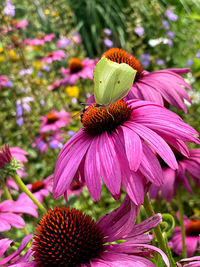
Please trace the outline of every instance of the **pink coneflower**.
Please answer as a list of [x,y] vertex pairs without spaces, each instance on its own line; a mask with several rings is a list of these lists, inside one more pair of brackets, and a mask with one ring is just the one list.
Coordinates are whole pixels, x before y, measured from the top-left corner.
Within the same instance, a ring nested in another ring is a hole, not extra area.
[[38,148],[42,154],[46,152],[49,147],[55,150],[55,149],[59,149],[62,148],[63,144],[63,139],[61,135],[63,133],[60,131],[55,131],[57,132],[42,133],[36,138],[33,144],[34,149],[35,148]]
[[41,59],[40,61],[43,62],[50,64],[51,63],[54,61],[62,61],[65,57],[66,59],[66,55],[64,51],[63,50],[59,50],[57,51],[53,51],[48,53],[48,56]]
[[41,117],[42,123],[40,130],[40,134],[41,133],[52,131],[56,131],[63,127],[64,127],[69,123],[71,115],[69,113],[64,110],[62,110],[59,112],[56,110],[52,110],[50,113],[45,116]]
[[183,267],[181,266],[188,267],[199,267],[200,265],[200,256],[194,256],[196,257],[187,258],[183,259],[176,263],[178,267]]
[[67,191],[67,196],[74,195],[77,197],[78,196],[82,193],[83,189],[83,186],[85,186],[81,184],[74,180],[73,180],[68,190]]
[[16,266],[15,263],[16,261],[18,264],[17,266],[23,267],[29,266],[29,263],[26,262],[26,259],[31,257],[32,256],[32,252],[33,251],[29,250],[21,257],[20,256],[21,252],[26,248],[31,239],[33,235],[31,234],[23,238],[23,239],[19,247],[15,252],[10,255],[6,257],[3,256],[5,252],[9,247],[14,245],[14,241],[7,239],[9,238],[4,238],[0,240],[0,258],[2,258],[2,260],[0,262],[0,266],[5,266],[6,263],[11,262],[13,262],[13,264],[6,265],[7,266]]
[[[191,220],[185,216],[184,218],[185,232],[185,241],[186,247],[187,257],[189,257],[193,256],[196,250],[199,249],[200,249],[200,221],[199,219],[195,219]],[[172,238],[169,243],[169,245],[176,254],[180,255],[182,252],[182,242],[181,231],[181,227],[175,227],[173,231],[174,234]]]
[[[32,184],[27,184],[26,186],[37,200],[40,202],[42,202],[44,197],[48,196],[51,191],[52,191],[52,187],[53,181],[52,182],[53,175],[50,176],[43,180],[40,180]],[[21,193],[18,199],[18,200],[25,201],[25,202],[29,201],[33,202],[32,201],[24,192],[22,193]],[[37,209],[37,206],[36,207]]]
[[178,186],[180,182],[186,190],[190,193],[192,194],[193,193],[192,189],[188,180],[187,174],[189,174],[192,179],[193,179],[195,184],[198,185],[200,177],[200,149],[197,149],[189,150],[189,154],[185,156],[178,152],[177,150],[173,149],[175,155],[177,160],[178,165],[178,169],[174,170],[170,168],[161,160],[160,161],[163,170],[164,182],[164,183],[160,188],[153,185],[151,186],[150,191],[150,197],[155,199],[158,195],[159,190],[161,191],[162,195],[162,197],[166,199],[167,201],[171,201],[172,198],[176,193]]
[[[83,214],[81,211],[64,207],[56,207],[45,214],[38,225],[31,248],[33,252],[33,261],[27,262],[26,266],[65,266],[76,267],[121,266],[131,266],[156,267],[148,258],[152,258],[154,253],[158,252],[162,257],[167,266],[169,267],[169,263],[165,254],[159,249],[149,244],[153,238],[153,234],[145,234],[161,222],[161,215],[157,214],[144,221],[134,226],[139,209],[139,207],[134,205],[128,198],[126,198],[119,208],[104,216],[96,223],[88,216]],[[25,264],[27,257],[25,261],[19,261]],[[121,243],[116,243],[119,239]]]
[[76,58],[72,58],[69,60],[69,64],[67,69],[66,69],[62,67],[61,72],[62,75],[67,77],[61,80],[63,85],[64,84],[68,83],[70,85],[74,85],[74,84],[79,78],[88,79],[93,79],[93,71],[95,66],[97,62],[97,60],[93,60],[88,58],[85,58],[82,62],[80,59]]
[[10,230],[11,226],[17,228],[23,228],[25,225],[25,223],[20,214],[26,213],[36,217],[38,216],[36,210],[36,208],[32,205],[21,200],[14,201],[10,200],[7,200],[0,203],[0,223],[1,227],[0,228],[0,232],[6,231]]
[[181,153],[186,154],[186,150],[184,142],[195,142],[199,143],[198,139],[193,135],[199,135],[192,127],[184,123],[180,117],[174,113],[157,104],[149,102],[137,100],[131,100],[126,102],[122,100],[115,103],[108,108],[102,107],[96,107],[96,104],[91,104],[82,116],[82,120],[83,128],[67,142],[60,152],[55,171],[54,179],[53,194],[56,199],[67,191],[73,179],[79,175],[82,182],[85,182],[94,201],[99,201],[101,193],[101,178],[115,199],[120,197],[120,191],[122,184],[133,202],[139,204],[143,203],[144,191],[144,183],[149,181],[155,185],[159,186],[163,183],[162,170],[158,160],[155,154],[156,152],[173,170],[178,167],[174,154],[166,142],[167,141],[178,149]]
[[185,99],[190,102],[191,101],[184,87],[192,89],[189,84],[188,85],[180,75],[190,72],[188,68],[180,69],[167,69],[158,71],[150,72],[145,71],[142,67],[138,60],[130,54],[123,50],[118,48],[113,48],[102,54],[107,58],[113,61],[120,63],[125,63],[129,65],[136,70],[137,70],[136,77],[134,81],[133,86],[128,95],[126,99],[131,99],[135,98],[139,99],[148,100],[161,105],[168,105],[170,104],[179,109],[183,109],[185,113],[187,110],[184,102],[184,98]]

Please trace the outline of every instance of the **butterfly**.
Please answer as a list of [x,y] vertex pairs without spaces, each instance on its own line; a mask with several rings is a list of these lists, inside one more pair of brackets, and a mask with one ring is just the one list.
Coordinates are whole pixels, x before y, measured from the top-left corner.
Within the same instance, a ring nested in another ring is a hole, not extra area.
[[103,106],[108,107],[118,101],[122,99],[127,95],[133,84],[135,77],[137,71],[124,62],[120,64],[112,61],[103,56],[100,60],[95,67],[94,72],[94,95],[97,106]]

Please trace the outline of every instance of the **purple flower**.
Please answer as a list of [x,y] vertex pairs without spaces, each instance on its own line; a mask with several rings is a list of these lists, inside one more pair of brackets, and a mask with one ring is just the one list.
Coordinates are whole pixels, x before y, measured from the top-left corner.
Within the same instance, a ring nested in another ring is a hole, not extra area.
[[71,117],[70,113],[69,113],[64,110],[62,110],[59,112],[56,110],[52,110],[50,113],[45,116],[41,117],[42,123],[40,130],[40,133],[42,133],[50,131],[56,131],[61,128],[67,126],[70,121],[70,117]]
[[144,28],[142,27],[139,27],[135,28],[134,32],[135,30],[135,32],[138,36],[142,36],[144,33]]
[[15,6],[13,5],[12,4],[10,0],[7,0],[5,4],[4,10],[3,8],[5,14],[8,16],[15,16]]
[[[192,220],[189,220],[189,218],[185,216],[184,216],[185,236],[185,241],[186,247],[187,257],[192,257],[194,254],[196,250],[200,249],[200,235],[199,237],[200,231],[200,220],[196,219]],[[169,245],[176,254],[180,255],[182,252],[182,242],[181,231],[181,227],[175,227],[173,231],[174,234],[172,238],[169,243]]]
[[[155,153],[158,153],[169,166],[173,169],[177,169],[178,165],[172,151],[165,140],[170,140],[173,146],[180,145],[179,150],[183,153],[184,142],[189,141],[199,143],[197,138],[198,134],[192,127],[184,123],[178,115],[160,106],[149,101],[133,100],[128,101],[120,100],[108,108],[95,107],[95,104],[90,105],[82,116],[82,121],[83,127],[65,144],[60,153],[56,165],[54,176],[53,194],[56,199],[67,191],[72,181],[79,174],[81,181],[85,182],[94,201],[99,201],[101,193],[101,178],[115,199],[119,198],[122,185],[133,202],[137,204],[143,203],[144,197],[144,186],[146,182],[150,182],[158,186],[163,184],[162,170]],[[115,125],[113,121],[117,122]]]
[[144,67],[148,67],[150,63],[150,54],[146,53],[148,54],[145,54],[141,55],[141,63]]
[[105,30],[104,28],[104,33],[109,36],[113,33],[112,32],[110,29],[106,28]]
[[70,137],[74,136],[75,134],[75,132],[70,130],[67,132]]
[[166,33],[168,34],[166,35],[170,38],[173,38],[175,34],[173,33],[175,32],[170,31]]
[[[111,266],[131,266],[156,267],[150,260],[153,256],[155,252],[160,254],[167,267],[170,266],[167,256],[159,249],[149,244],[153,238],[152,234],[147,233],[159,224],[162,220],[161,214],[156,214],[139,224],[135,224],[137,216],[139,211],[139,207],[133,204],[127,196],[119,208],[102,217],[96,222],[87,215],[78,210],[64,207],[54,208],[48,211],[42,218],[37,227],[37,232],[32,243],[31,247],[24,256],[17,260],[10,256],[15,266],[19,266],[34,267],[39,265],[44,266],[80,266],[84,267]],[[10,259],[9,256],[3,260],[3,264],[7,264]],[[28,244],[24,242],[20,247],[23,248]],[[8,240],[5,239],[6,247],[8,247]],[[18,249],[15,253],[19,256]],[[31,236],[25,239],[30,240]],[[33,256],[33,260],[29,259]],[[70,253],[71,257],[67,256]]]
[[196,55],[197,58],[200,59],[200,51],[199,49]]
[[160,66],[160,65],[164,65],[165,62],[163,61],[165,60],[159,59],[156,61],[156,64]]
[[56,44],[57,47],[60,48],[64,48],[68,46],[69,46],[70,42],[70,40],[68,38],[64,37],[60,39],[59,39]]
[[109,46],[109,48],[113,46],[113,42],[109,39],[107,38],[105,40],[104,38],[104,43],[108,48]]
[[179,17],[170,10],[167,10],[165,13],[169,20],[174,21],[176,21],[178,18]]
[[162,23],[165,29],[168,30],[169,30],[170,27],[168,21],[167,20],[163,20]]
[[168,44],[171,48],[173,45],[173,41],[169,39],[168,40]]
[[50,71],[50,66],[48,65],[46,65],[42,67],[42,69],[48,72]]
[[21,105],[21,100],[17,100],[16,105],[16,115],[17,117],[21,117],[23,114],[23,109]]
[[190,58],[187,63],[188,68],[189,67],[193,65],[193,60],[194,62],[193,58]]
[[0,232],[6,231],[10,230],[11,226],[17,228],[23,228],[25,225],[25,223],[21,216],[24,213],[29,214],[35,217],[38,217],[37,213],[35,208],[32,204],[24,203],[24,201],[19,200],[15,201],[9,200],[7,200],[0,203],[0,223],[1,225]]
[[23,117],[20,117],[20,118],[16,120],[16,123],[18,126],[22,126],[23,124]]

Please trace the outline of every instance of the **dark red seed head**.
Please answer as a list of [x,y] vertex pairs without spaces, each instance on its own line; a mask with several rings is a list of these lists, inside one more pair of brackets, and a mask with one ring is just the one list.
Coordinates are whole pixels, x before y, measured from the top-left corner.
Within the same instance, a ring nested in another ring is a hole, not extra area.
[[198,237],[200,234],[200,220],[191,220],[187,226],[186,228],[186,232],[188,236],[194,236]]
[[109,107],[98,106],[95,104],[90,105],[86,110],[82,116],[82,123],[85,128],[84,130],[90,135],[94,136],[106,131],[109,133],[113,131],[120,125],[121,125],[130,118],[132,110],[133,109],[129,108],[124,100],[120,100]]
[[34,193],[35,193],[39,191],[44,188],[45,185],[44,185],[43,181],[39,181],[35,182],[33,185],[32,183],[31,192]]
[[64,207],[56,207],[52,210],[49,210],[46,215],[44,215],[37,227],[33,243],[34,260],[38,266],[55,266],[74,267],[89,263],[91,259],[98,258],[103,249],[103,236],[100,229],[92,219],[78,210]]
[[83,69],[83,64],[81,60],[77,58],[71,58],[69,61],[69,65],[70,73],[76,73]]

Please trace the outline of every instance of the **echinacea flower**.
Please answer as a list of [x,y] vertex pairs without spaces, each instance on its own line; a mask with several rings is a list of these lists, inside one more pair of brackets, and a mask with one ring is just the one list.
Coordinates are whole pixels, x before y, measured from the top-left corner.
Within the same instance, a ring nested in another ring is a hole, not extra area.
[[21,216],[23,213],[29,214],[35,217],[38,217],[36,210],[35,205],[33,206],[32,204],[26,203],[22,200],[13,201],[11,200],[7,200],[0,203],[0,223],[1,227],[0,228],[0,232],[6,231],[10,230],[11,226],[17,228],[23,228],[25,225],[25,223]]
[[[28,262],[28,257],[25,261],[20,261],[21,264],[26,263],[26,266],[54,266],[87,267],[109,266],[112,267],[120,266],[122,267],[131,266],[156,267],[149,259],[152,258],[154,253],[157,252],[161,255],[167,267],[169,267],[169,263],[165,254],[159,249],[151,245],[149,245],[153,238],[153,234],[144,234],[159,224],[162,220],[160,214],[157,214],[144,221],[139,224],[135,225],[136,218],[140,207],[134,205],[127,197],[119,208],[104,216],[96,223],[88,215],[84,215],[81,211],[64,207],[56,207],[45,214],[39,223],[30,250],[29,255],[33,255],[33,260]],[[121,243],[115,243],[120,239]],[[17,265],[18,259],[15,263]]]
[[66,69],[62,67],[61,72],[62,75],[65,76],[64,79],[61,80],[61,83],[64,84],[68,83],[70,85],[74,85],[74,84],[79,78],[88,79],[93,79],[93,71],[95,66],[97,62],[97,60],[93,60],[88,58],[83,59],[85,60],[81,60],[78,58],[71,58],[69,61],[68,68]]
[[50,113],[45,116],[41,117],[42,123],[40,130],[40,134],[41,133],[52,131],[56,131],[63,127],[64,127],[69,123],[71,114],[69,113],[64,110],[62,110],[59,112],[56,110],[52,110]]
[[[185,216],[184,215],[185,234],[185,241],[186,247],[187,257],[192,257],[197,249],[200,249],[200,219],[195,219],[189,220],[189,218]],[[174,228],[173,233],[174,233],[172,239],[170,240],[169,245],[176,254],[180,255],[182,252],[182,245],[181,226],[180,228],[179,226]]]
[[[36,199],[40,202],[42,202],[44,197],[47,197],[52,190],[52,186],[53,180],[52,182],[53,175],[50,175],[50,176],[43,180],[40,180],[32,184],[27,184],[26,186]],[[19,195],[19,198],[17,199],[25,202],[29,201],[33,203],[31,199],[23,192]],[[36,209],[38,208],[36,205]]]
[[[28,234],[30,235],[25,236],[22,241],[18,249],[10,255],[8,256],[3,256],[6,251],[9,247],[14,245],[14,241],[7,239],[9,238],[4,238],[0,240],[0,258],[2,259],[0,262],[0,266],[5,266],[6,263],[11,262],[13,262],[13,264],[6,265],[7,266],[16,266],[15,264],[16,260],[18,264],[17,267],[20,264],[20,267],[28,267],[29,265],[30,264],[26,262],[26,259],[31,257],[32,256],[32,252],[33,251],[29,250],[21,257],[20,256],[21,252],[26,248],[31,239],[33,235],[32,234]],[[20,263],[21,261],[23,263]]]
[[199,142],[195,135],[199,135],[192,127],[184,123],[180,117],[174,113],[159,105],[151,102],[136,100],[122,100],[115,103],[108,108],[104,107],[98,107],[94,104],[90,105],[81,117],[83,128],[66,143],[60,152],[56,166],[54,176],[53,194],[56,199],[67,191],[73,179],[80,175],[81,182],[85,182],[94,201],[99,201],[101,193],[101,178],[115,199],[119,198],[122,185],[134,203],[141,204],[144,198],[144,185],[146,181],[159,186],[163,183],[162,169],[155,154],[156,152],[173,170],[178,167],[174,154],[166,142],[177,148],[182,154],[188,154],[184,142]]
[[61,135],[62,133],[61,131],[57,131],[55,132],[41,133],[35,140],[33,144],[34,149],[35,148],[38,148],[42,154],[46,152],[49,147],[55,150],[58,149],[62,148],[63,144],[63,139]]
[[162,197],[166,199],[167,201],[171,201],[172,197],[175,196],[177,189],[179,184],[182,184],[185,189],[190,193],[192,194],[193,192],[188,179],[187,175],[188,173],[193,180],[196,186],[198,185],[200,178],[200,149],[197,149],[189,150],[189,154],[184,156],[176,150],[174,148],[173,150],[177,160],[178,165],[178,169],[174,170],[170,168],[161,160],[160,162],[163,170],[164,182],[162,186],[160,188],[153,185],[151,185],[150,192],[150,197],[152,198],[156,198],[160,189],[162,196]]
[[48,53],[48,56],[41,59],[40,61],[43,62],[50,64],[51,63],[54,61],[62,61],[65,57],[66,59],[66,55],[64,51],[63,50],[59,50],[57,51],[53,51]]
[[79,183],[75,180],[73,180],[68,190],[67,191],[67,196],[74,195],[77,197],[78,196],[82,193],[83,189],[83,187],[84,185]]
[[196,257],[187,258],[183,259],[176,263],[178,267],[183,267],[181,266],[188,267],[199,267],[200,265],[200,256],[194,256]]
[[181,68],[171,69],[166,69],[158,71],[150,72],[144,71],[139,61],[130,54],[123,50],[118,48],[112,48],[102,55],[110,60],[116,62],[121,63],[125,63],[129,65],[136,70],[137,70],[136,77],[134,81],[133,86],[128,94],[127,99],[131,99],[135,98],[143,100],[148,100],[161,105],[170,104],[179,109],[181,109],[185,112],[187,111],[186,107],[184,103],[184,99],[191,102],[189,97],[186,91],[183,86],[189,89],[192,89],[189,84],[188,85],[180,75],[190,72],[188,68],[180,69]]

